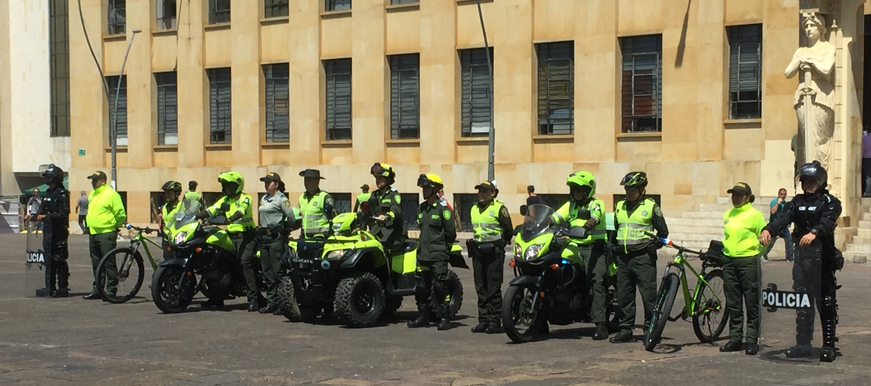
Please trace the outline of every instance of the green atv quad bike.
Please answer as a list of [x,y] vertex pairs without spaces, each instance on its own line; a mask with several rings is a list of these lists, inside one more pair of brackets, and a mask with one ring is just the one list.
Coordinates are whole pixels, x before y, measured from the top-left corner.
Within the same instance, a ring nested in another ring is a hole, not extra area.
[[[357,327],[369,327],[374,325],[383,317],[391,315],[401,307],[403,297],[415,295],[415,281],[417,240],[407,240],[401,248],[387,254],[378,238],[361,228],[366,222],[366,209],[355,213],[341,213],[331,220],[330,233],[326,238],[290,240],[288,249],[282,257],[283,271],[279,285],[280,306],[285,310],[285,316],[291,320],[313,321],[323,311],[324,318],[334,313],[345,325]],[[457,273],[449,270],[447,286],[450,317],[454,317],[462,306],[463,288]],[[469,269],[458,244],[453,244],[449,262],[452,267]],[[433,304],[431,310],[432,315],[438,314]]]

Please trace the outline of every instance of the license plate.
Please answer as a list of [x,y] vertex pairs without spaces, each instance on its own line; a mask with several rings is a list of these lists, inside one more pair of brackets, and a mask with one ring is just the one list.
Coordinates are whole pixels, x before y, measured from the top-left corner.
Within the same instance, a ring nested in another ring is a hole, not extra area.
[[306,259],[294,258],[292,261],[296,263],[314,264],[314,261],[310,259]]

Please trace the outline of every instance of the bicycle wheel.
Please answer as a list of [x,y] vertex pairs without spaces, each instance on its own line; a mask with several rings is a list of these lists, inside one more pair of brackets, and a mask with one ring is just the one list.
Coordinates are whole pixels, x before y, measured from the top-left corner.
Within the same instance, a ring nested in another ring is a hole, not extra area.
[[144,266],[142,256],[130,248],[116,248],[107,253],[100,262],[97,269],[97,289],[103,299],[114,304],[123,303],[133,298],[141,288],[144,278]]
[[674,273],[670,273],[663,279],[658,293],[657,300],[650,323],[645,335],[644,345],[647,351],[652,351],[660,341],[665,325],[671,313],[679,284],[678,276]]
[[693,315],[693,325],[694,331],[699,340],[704,343],[710,343],[716,340],[724,330],[728,321],[728,315],[725,305],[725,296],[723,275],[722,270],[717,269],[707,273],[704,277],[704,282],[700,283],[698,297],[695,301],[695,315]]

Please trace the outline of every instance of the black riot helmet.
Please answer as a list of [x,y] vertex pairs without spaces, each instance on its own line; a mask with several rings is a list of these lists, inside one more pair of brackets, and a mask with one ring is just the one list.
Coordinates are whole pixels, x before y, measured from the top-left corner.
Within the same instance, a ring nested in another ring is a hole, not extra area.
[[820,189],[825,189],[827,185],[827,171],[822,166],[819,161],[814,160],[812,163],[808,163],[801,166],[798,171],[798,176],[800,181],[803,179],[808,178],[813,179],[819,185]]
[[54,164],[51,164],[46,167],[46,169],[40,174],[50,182],[55,183],[59,185],[62,184],[64,173],[62,169]]

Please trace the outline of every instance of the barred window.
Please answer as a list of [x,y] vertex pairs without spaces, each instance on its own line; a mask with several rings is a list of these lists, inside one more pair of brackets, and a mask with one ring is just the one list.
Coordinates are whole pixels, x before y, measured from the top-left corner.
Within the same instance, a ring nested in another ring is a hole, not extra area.
[[68,0],[50,0],[49,4],[50,10],[50,51],[51,81],[50,85],[51,93],[51,122],[50,137],[57,137],[70,136],[70,126],[69,53]]
[[730,48],[729,79],[729,119],[744,119],[761,118],[761,90],[762,28],[761,24],[728,27],[728,36]]
[[419,138],[419,114],[420,110],[419,79],[419,54],[391,55],[389,59],[391,76],[391,92],[390,96],[391,114],[391,139]]
[[351,0],[325,0],[325,11],[351,10]]
[[[490,90],[491,80],[487,63],[487,53],[484,48],[460,50],[460,56],[462,71],[462,99],[461,106],[462,114],[461,121],[462,127],[461,133],[462,137],[477,136],[485,136],[489,134],[491,111],[491,105]],[[490,58],[492,65],[492,48]]]
[[352,114],[351,71],[351,59],[336,59],[323,61],[326,81],[325,100],[326,120],[326,140],[348,140],[352,139]]
[[390,0],[390,4],[392,5],[397,4],[406,4],[417,3],[421,0]]
[[231,130],[232,126],[231,105],[231,72],[230,68],[207,69],[209,82],[210,134],[210,143],[214,144],[231,143]]
[[264,17],[268,18],[286,16],[288,16],[288,0],[264,0]]
[[175,71],[154,74],[157,92],[157,133],[158,145],[178,145],[178,124],[177,82],[177,75]]
[[626,133],[641,132],[661,132],[662,90],[662,50],[661,35],[650,35],[646,36],[621,38],[622,64],[622,87],[621,92],[622,132]]
[[263,70],[265,82],[265,117],[266,128],[265,133],[267,142],[289,142],[289,68],[287,63],[279,63],[277,64],[263,65]]
[[126,19],[126,0],[108,0],[107,5],[107,33],[110,35],[123,34],[125,33]]
[[229,23],[231,21],[230,6],[230,0],[209,0],[209,8],[208,10],[209,24]]
[[573,66],[574,52],[574,42],[558,42],[556,43],[543,43],[537,45],[538,65],[538,135],[557,134],[573,134],[573,114],[574,104],[573,100],[574,88]]
[[[109,89],[109,114],[108,114],[110,125],[110,145],[111,143],[111,123],[113,119],[115,120],[116,146],[127,146],[127,93],[126,84],[127,78],[119,76],[107,76],[107,81]],[[117,92],[117,108],[115,102]]]
[[419,230],[419,227],[417,215],[420,203],[420,197],[418,193],[400,193],[400,205],[402,214],[401,216],[407,230]]
[[177,28],[177,0],[157,0],[156,5],[157,6],[156,13],[156,24],[158,30],[171,30]]

